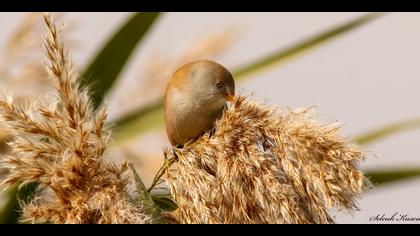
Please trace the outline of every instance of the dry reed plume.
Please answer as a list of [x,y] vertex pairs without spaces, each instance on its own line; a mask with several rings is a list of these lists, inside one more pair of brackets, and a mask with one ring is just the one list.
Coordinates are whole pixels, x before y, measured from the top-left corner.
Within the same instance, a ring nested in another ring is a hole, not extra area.
[[208,133],[181,149],[168,150],[164,153],[169,158],[174,158],[174,152],[179,159],[177,168],[167,172],[168,184],[178,206],[177,210],[167,215],[170,221],[178,223],[335,223],[327,209],[334,207],[352,210],[357,208],[356,199],[370,183],[357,168],[357,162],[364,159],[364,153],[357,147],[351,145],[338,134],[339,128],[338,124],[322,124],[317,122],[311,114],[311,109],[300,109],[292,111],[280,111],[248,100],[243,97],[238,97],[232,108],[226,111],[221,119],[217,121],[214,135],[210,137]]
[[55,97],[27,105],[16,104],[11,97],[0,100],[0,112],[14,138],[10,143],[11,151],[2,161],[8,172],[1,184],[5,188],[17,183],[21,185],[33,182],[38,182],[40,186],[35,199],[23,207],[22,222],[77,223],[144,223],[149,221],[149,217],[144,214],[142,206],[131,201],[127,188],[129,179],[126,175],[126,164],[120,167],[104,160],[105,151],[109,141],[110,133],[104,124],[107,116],[105,107],[101,107],[97,112],[92,110],[86,88],[80,89],[77,81],[78,77],[68,55],[67,49],[62,45],[59,33],[51,16],[47,15],[44,18],[49,31],[45,39],[45,45],[49,62],[48,68],[55,85]]

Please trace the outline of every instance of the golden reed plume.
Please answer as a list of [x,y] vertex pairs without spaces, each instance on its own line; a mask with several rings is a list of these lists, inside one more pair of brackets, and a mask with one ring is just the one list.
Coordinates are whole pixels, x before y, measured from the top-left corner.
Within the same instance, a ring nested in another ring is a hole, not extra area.
[[311,109],[301,109],[293,111],[280,111],[246,99],[239,96],[233,105],[216,124],[214,135],[207,134],[181,149],[166,150],[165,155],[172,159],[175,153],[178,159],[178,165],[175,170],[167,172],[168,184],[178,206],[176,211],[167,215],[169,220],[176,223],[333,223],[334,221],[328,212],[329,208],[335,207],[347,209],[356,209],[356,199],[364,189],[370,185],[363,173],[357,169],[357,162],[364,158],[364,153],[357,147],[351,145],[338,134],[339,128],[338,124],[319,124],[311,114]]
[[127,169],[125,165],[119,167],[104,160],[104,154],[110,138],[110,133],[104,124],[107,116],[105,107],[101,107],[97,112],[92,109],[86,87],[79,90],[78,76],[69,58],[67,50],[60,41],[59,32],[51,15],[45,15],[45,22],[49,31],[45,39],[45,45],[49,62],[48,68],[55,85],[55,98],[31,103],[27,106],[15,104],[12,97],[0,100],[0,112],[14,138],[10,143],[11,151],[2,161],[8,172],[1,183],[3,187],[9,187],[17,183],[21,185],[33,182],[38,182],[39,186],[35,200],[24,206],[21,221],[26,222],[76,223],[148,223],[149,217],[143,214],[142,206],[131,201],[127,188],[129,180],[125,173]]

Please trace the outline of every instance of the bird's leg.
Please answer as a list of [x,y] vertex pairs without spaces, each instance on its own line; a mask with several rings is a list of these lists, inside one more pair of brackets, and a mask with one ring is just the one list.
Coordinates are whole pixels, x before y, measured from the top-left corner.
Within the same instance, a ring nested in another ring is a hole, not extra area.
[[209,138],[210,138],[215,135],[216,129],[214,125],[213,126],[209,131]]
[[183,145],[177,144],[177,145],[172,147],[173,154],[176,160],[179,160],[179,158],[176,152],[176,148],[177,149],[183,148]]

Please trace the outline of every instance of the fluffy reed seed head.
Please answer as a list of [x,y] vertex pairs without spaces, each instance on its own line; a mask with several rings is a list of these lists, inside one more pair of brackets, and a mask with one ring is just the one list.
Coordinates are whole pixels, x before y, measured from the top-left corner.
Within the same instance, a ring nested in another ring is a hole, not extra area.
[[370,183],[357,167],[357,163],[364,158],[364,153],[356,146],[351,145],[347,140],[339,136],[339,124],[320,124],[310,108],[281,111],[238,96],[231,108],[226,111],[221,119],[216,122],[214,136],[208,133],[181,149],[166,150],[165,155],[169,158],[175,154],[179,158],[176,170],[167,172],[167,180],[171,192],[179,208],[167,216],[170,221],[178,223],[335,223],[327,209],[334,207],[352,210],[357,209],[356,199]]
[[98,111],[93,111],[86,89],[79,89],[78,76],[69,58],[67,49],[62,44],[54,19],[49,15],[45,15],[44,19],[48,29],[48,33],[45,38],[45,45],[49,62],[48,68],[55,85],[55,97],[24,105],[16,104],[11,97],[0,100],[0,113],[14,138],[10,143],[11,151],[2,162],[7,172],[1,183],[1,187],[8,187],[18,183],[22,185],[27,183],[38,182],[39,186],[35,200],[23,206],[23,215],[21,220],[25,222],[80,223],[149,223],[150,217],[144,214],[142,206],[131,201],[127,188],[128,181],[126,164],[120,167],[104,160],[105,151],[109,141],[110,133],[105,125],[107,115],[105,107],[101,107]]

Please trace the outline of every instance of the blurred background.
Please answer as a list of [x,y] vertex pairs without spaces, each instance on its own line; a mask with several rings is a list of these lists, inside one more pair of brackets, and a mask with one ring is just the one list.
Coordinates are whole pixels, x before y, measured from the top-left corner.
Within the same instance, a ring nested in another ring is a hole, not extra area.
[[[297,108],[305,106],[314,106],[323,113],[322,120],[330,122],[341,121],[343,135],[361,142],[368,154],[366,162],[361,164],[362,170],[392,172],[394,179],[418,174],[416,167],[420,168],[420,130],[414,128],[420,127],[420,72],[418,64],[420,60],[420,28],[416,26],[420,21],[420,13],[389,13],[337,31],[332,31],[340,26],[366,15],[366,13],[162,13],[155,20],[153,24],[131,55],[130,59],[122,70],[105,100],[108,107],[110,120],[118,120],[140,109],[156,103],[163,94],[166,81],[177,67],[192,60],[201,59],[213,59],[238,74],[237,91],[241,94],[251,94],[255,98],[274,106]],[[43,69],[44,62],[42,40],[43,25],[40,14],[22,13],[0,13],[0,88],[10,91],[22,98],[39,97],[49,90]],[[84,70],[109,39],[134,13],[96,13],[59,13],[59,20],[64,23],[64,37],[77,67]],[[116,143],[110,151],[114,157],[134,162],[145,183],[149,185],[162,162],[162,150],[169,145],[162,122],[163,117],[150,115],[147,123],[133,124],[116,135]],[[338,212],[334,214],[338,223],[381,223],[368,221],[370,217],[380,214],[392,215],[396,212],[420,218],[420,179],[406,178],[399,181],[385,181],[359,200],[360,210],[351,214]],[[321,44],[307,46],[311,50],[286,51],[304,42],[326,32]],[[272,55],[274,59],[250,73],[242,69]],[[377,138],[366,141],[362,136],[382,127],[389,127],[376,134]],[[392,171],[396,170],[407,170],[406,174]],[[277,60],[275,56],[280,54],[284,56]],[[393,132],[387,136],[381,135]]]

